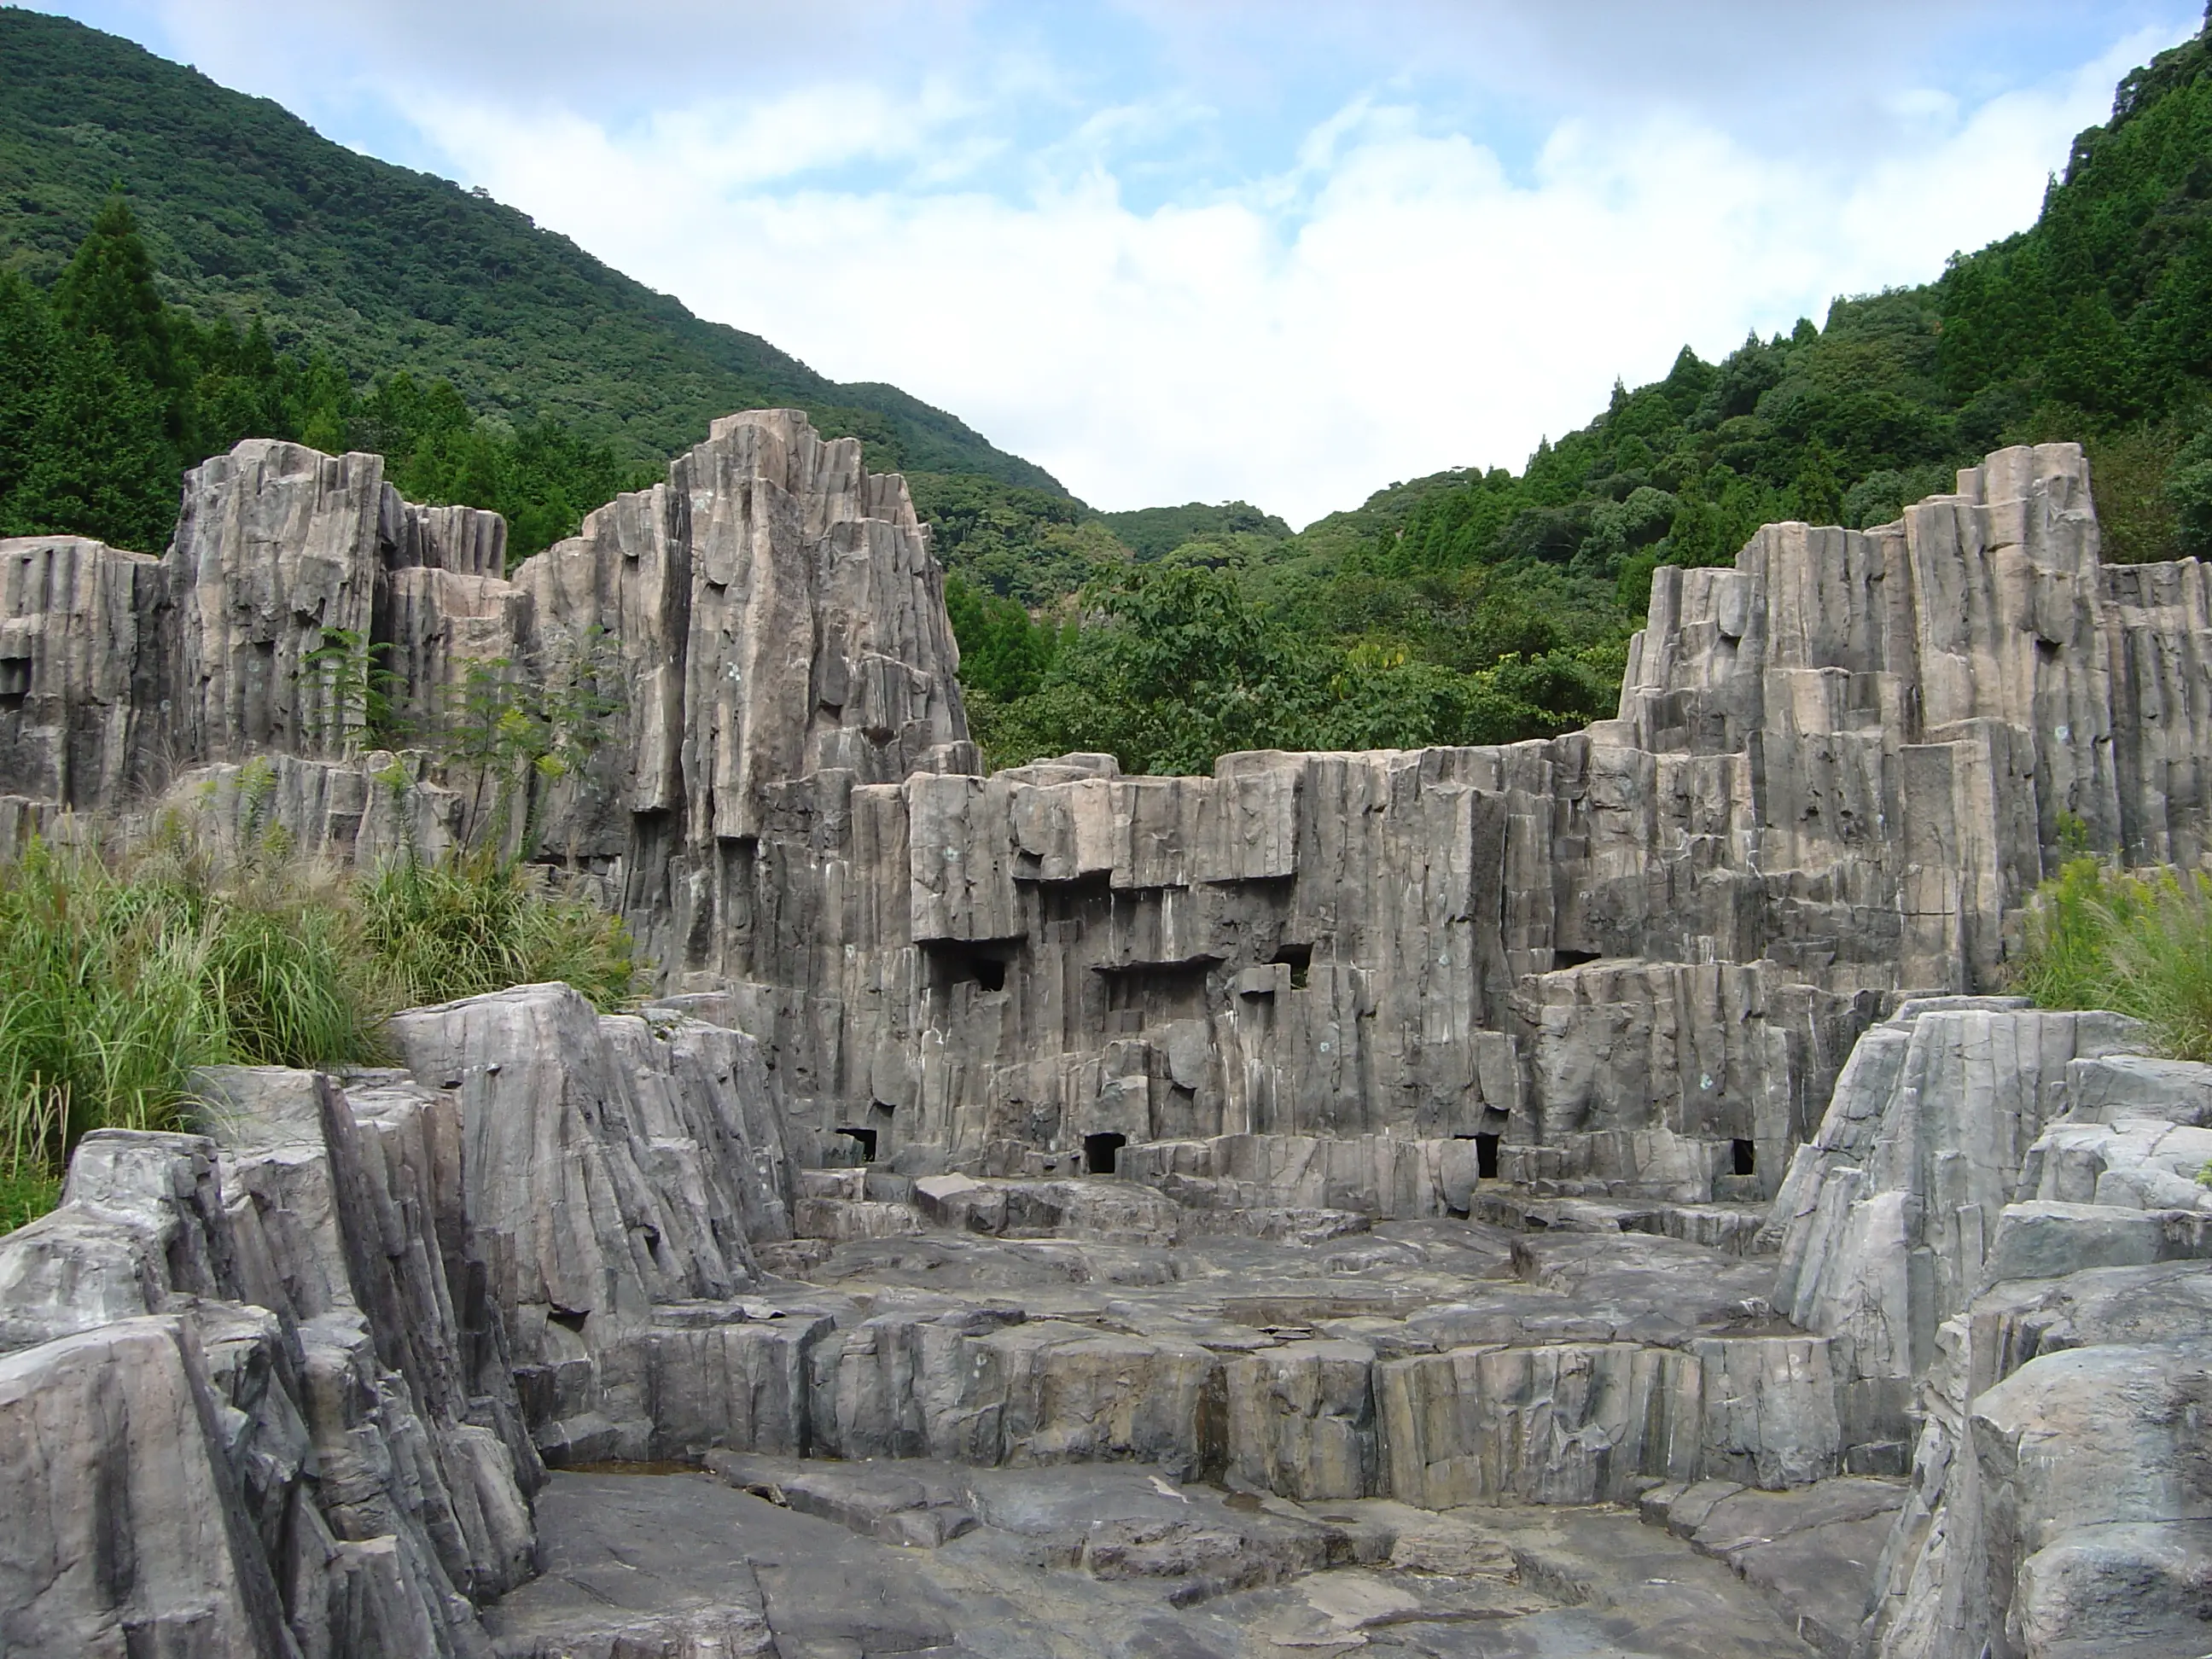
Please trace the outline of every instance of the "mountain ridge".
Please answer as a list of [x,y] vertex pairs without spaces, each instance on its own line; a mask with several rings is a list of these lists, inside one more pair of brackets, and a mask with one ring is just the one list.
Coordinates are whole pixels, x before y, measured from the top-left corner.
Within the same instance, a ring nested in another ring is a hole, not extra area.
[[966,473],[1066,495],[1050,472],[994,446],[953,415],[882,382],[835,383],[757,335],[703,319],[514,209],[446,179],[366,157],[326,138],[274,100],[229,90],[199,71],[76,21],[9,5],[0,12],[0,264],[45,283],[60,271],[115,181],[125,184],[160,272],[165,298],[205,321],[263,319],[280,348],[317,347],[371,376],[399,371],[450,380],[477,413],[517,423],[552,417],[636,460],[661,459],[695,443],[714,417],[747,405],[803,407],[827,434],[860,436],[877,470]]

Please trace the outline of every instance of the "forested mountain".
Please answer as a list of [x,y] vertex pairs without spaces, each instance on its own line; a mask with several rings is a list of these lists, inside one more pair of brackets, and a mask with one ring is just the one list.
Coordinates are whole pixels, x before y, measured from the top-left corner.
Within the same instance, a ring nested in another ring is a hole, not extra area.
[[115,185],[127,191],[166,300],[198,324],[261,322],[278,351],[319,352],[364,381],[405,370],[422,386],[449,381],[471,411],[519,427],[553,421],[625,464],[658,461],[701,439],[712,417],[749,405],[804,406],[825,432],[862,435],[877,467],[975,474],[1057,492],[1060,485],[1039,467],[997,449],[957,419],[888,386],[834,384],[755,336],[700,319],[511,209],[449,181],[374,161],[326,140],[273,101],[239,94],[127,41],[63,19],[8,7],[0,17],[0,265],[44,286],[59,276]]
[[[1746,343],[1716,365],[1685,349],[1663,380],[1614,396],[1589,425],[1540,447],[1522,471],[1452,471],[1396,485],[1292,537],[1256,537],[1194,524],[1189,544],[1094,582],[1088,598],[1033,623],[1020,607],[966,593],[959,620],[980,732],[1002,761],[1072,748],[1113,748],[1127,763],[1165,769],[1205,764],[1209,747],[1497,740],[1554,732],[1612,712],[1626,636],[1640,622],[1656,565],[1728,562],[1759,524],[1790,518],[1863,526],[1893,519],[1905,503],[1951,487],[1954,471],[2002,444],[2073,438],[2087,445],[2110,561],[2212,553],[2212,43],[2203,34],[2126,77],[2107,124],[2081,134],[2033,228],[1951,264],[1927,286],[1835,301],[1824,323]],[[1064,562],[1024,556],[1025,528],[1002,513],[991,558],[962,574],[1036,607]]]

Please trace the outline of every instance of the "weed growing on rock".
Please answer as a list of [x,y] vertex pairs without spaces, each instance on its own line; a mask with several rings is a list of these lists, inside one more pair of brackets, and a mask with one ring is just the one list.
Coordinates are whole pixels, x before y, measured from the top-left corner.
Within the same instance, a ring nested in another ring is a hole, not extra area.
[[204,860],[167,837],[128,869],[114,867],[93,853],[34,843],[17,863],[0,868],[0,1177],[18,1184],[58,1168],[68,1146],[93,1127],[167,1127],[195,1066],[227,1062],[328,1066],[368,1057],[370,1027],[342,913],[313,893],[291,890],[265,875],[222,888]]
[[565,980],[600,1007],[617,1007],[635,994],[639,969],[631,939],[620,921],[581,901],[554,896],[530,884],[537,868],[479,855],[433,864],[409,861],[389,868],[362,885],[358,896],[363,939],[383,981],[381,1000],[392,1008],[420,1006],[526,983]]
[[2045,883],[2028,914],[2028,940],[2018,981],[2019,989],[2045,1008],[2111,1008],[2145,1021],[2162,1053],[2184,1060],[2212,1061],[2212,875],[2175,872],[2144,878],[2111,869],[2090,856],[2069,860],[2057,878]]

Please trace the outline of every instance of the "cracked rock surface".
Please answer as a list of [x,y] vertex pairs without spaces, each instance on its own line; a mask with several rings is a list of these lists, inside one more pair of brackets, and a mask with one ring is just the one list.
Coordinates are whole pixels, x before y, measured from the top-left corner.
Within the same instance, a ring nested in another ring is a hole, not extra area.
[[[1021,1472],[882,1462],[837,1464],[717,1457],[713,1474],[556,1474],[541,1502],[548,1572],[487,1617],[497,1652],[517,1659],[636,1652],[883,1656],[915,1654],[1212,1658],[1366,1652],[1413,1656],[1724,1656],[1807,1653],[1790,1617],[1746,1590],[1726,1565],[1618,1510],[1424,1511],[1373,1498],[1310,1505],[1218,1487],[1183,1485],[1138,1467]],[[940,1513],[957,1504],[961,1523],[890,1528],[891,1519]]]
[[2040,1012],[2002,994],[2029,897],[2079,830],[2116,861],[2194,865],[2212,844],[2212,596],[2199,563],[2107,568],[2078,447],[2005,449],[1883,527],[1766,526],[1727,569],[1660,569],[1613,720],[1541,743],[1399,753],[1222,756],[1210,778],[1128,778],[1093,754],[980,775],[937,566],[905,488],[788,410],[725,418],[668,473],[510,572],[496,516],[400,501],[376,459],[252,440],[191,475],[175,544],[157,556],[64,537],[0,540],[0,843],[137,833],[151,801],[196,813],[217,844],[281,828],[306,856],[362,869],[461,843],[483,782],[438,744],[387,752],[312,659],[335,637],[377,652],[401,715],[430,732],[483,676],[607,692],[614,708],[582,764],[531,775],[503,845],[622,913],[653,959],[656,1002],[605,1018],[563,986],[532,986],[396,1017],[390,1071],[210,1073],[189,1133],[87,1136],[58,1212],[0,1241],[0,1653],[183,1656],[1030,1654],[1839,1655],[1879,1659],[2192,1659],[2212,1650],[2212,1486],[2203,1450],[2212,1275],[2212,1071],[2135,1054],[2143,1034],[2113,1014]]

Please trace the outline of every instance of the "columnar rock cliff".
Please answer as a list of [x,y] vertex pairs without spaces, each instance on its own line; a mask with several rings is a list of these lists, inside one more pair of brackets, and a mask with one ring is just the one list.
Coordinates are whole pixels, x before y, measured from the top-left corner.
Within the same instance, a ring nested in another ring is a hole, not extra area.
[[[1121,1652],[1276,1653],[1510,1620],[1510,1651],[1877,1652],[1899,1659],[2200,1651],[2212,1565],[2195,1443],[2202,1356],[2180,1338],[2212,1281],[2212,1073],[2130,1054],[2142,1034],[2113,1015],[2041,1013],[1999,995],[2029,893],[2073,843],[2130,862],[2199,860],[2211,833],[2212,604],[2196,562],[2106,569],[2079,450],[2009,449],[1880,529],[1765,528],[1729,570],[1660,570],[1614,719],[1550,742],[1401,753],[1227,755],[1209,778],[1133,778],[1079,754],[984,776],[965,728],[938,570],[904,489],[787,410],[730,416],[656,485],[509,574],[496,517],[401,501],[374,459],[253,441],[191,475],[175,544],[160,558],[69,538],[0,541],[0,854],[32,830],[89,836],[181,805],[233,836],[279,823],[304,852],[364,866],[498,836],[625,912],[662,981],[646,1015],[601,1018],[565,987],[532,987],[397,1017],[392,1073],[209,1074],[191,1134],[91,1137],[58,1213],[0,1242],[0,1500],[39,1524],[0,1536],[0,1648],[33,1652],[665,1654],[950,1651],[968,1605],[1060,1652],[1034,1607]],[[635,1540],[679,1565],[694,1523],[757,1528],[766,1507],[948,1565],[840,1566],[887,1586],[869,1626],[823,1624],[843,1590],[794,1591],[787,1560],[847,1559],[803,1528],[638,1580]],[[558,765],[486,776],[471,735],[529,687],[568,724]],[[731,1499],[622,1498],[556,1469],[609,1460],[704,1462]],[[1634,1548],[1562,1519],[1486,1532],[1462,1505],[1632,1504],[1666,1530]],[[1787,1620],[1701,1583],[1702,1553],[1777,1597]],[[1156,1470],[1141,1489],[1021,1472],[1119,1461]]]
[[2071,445],[2003,451],[1894,525],[1863,532],[1785,525],[1762,530],[1730,569],[1660,570],[1614,720],[1547,743],[1402,753],[1225,756],[1212,778],[1122,779],[1108,758],[1077,756],[981,778],[966,737],[937,569],[900,481],[865,474],[854,442],[823,443],[794,413],[732,416],[657,486],[594,513],[580,534],[502,577],[495,519],[400,502],[373,459],[251,442],[191,476],[176,544],[162,561],[70,541],[0,546],[0,775],[19,818],[152,797],[190,766],[279,757],[273,811],[306,845],[366,860],[453,840],[472,789],[467,766],[364,759],[368,703],[328,664],[334,639],[375,653],[403,730],[453,732],[486,678],[588,679],[604,692],[580,769],[530,781],[536,845],[603,879],[666,978],[757,1037],[804,1156],[850,1139],[911,1170],[1042,1167],[1099,1146],[1262,1137],[1486,1138],[1503,1173],[1595,1196],[1771,1196],[1887,993],[1996,989],[2029,893],[2067,831],[2130,860],[2194,860],[2205,843],[2212,607],[2197,564],[2104,568],[2084,463]]

